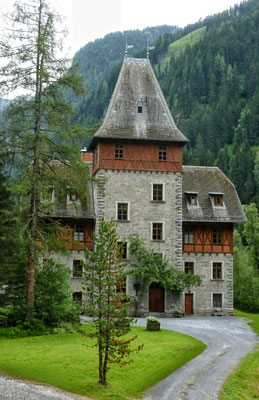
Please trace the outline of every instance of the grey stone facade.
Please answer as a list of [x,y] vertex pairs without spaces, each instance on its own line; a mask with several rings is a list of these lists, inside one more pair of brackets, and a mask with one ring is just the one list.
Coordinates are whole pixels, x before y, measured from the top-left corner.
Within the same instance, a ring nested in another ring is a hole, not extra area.
[[[132,234],[138,234],[147,248],[157,253],[162,253],[169,263],[180,270],[182,269],[182,208],[181,204],[182,200],[182,177],[180,173],[148,172],[140,171],[100,170],[96,177],[100,180],[101,184],[95,184],[94,197],[96,200],[96,208],[97,226],[99,219],[103,217],[107,220],[114,218],[117,222],[117,231],[122,241],[125,240]],[[179,296],[169,292],[165,294],[165,313],[170,314],[174,310],[183,311]],[[117,221],[117,203],[127,203],[129,206],[129,221]],[[164,187],[164,197],[162,202],[156,202],[152,201],[152,184],[162,184]],[[163,224],[163,240],[152,240],[152,224],[157,222]],[[140,296],[140,312],[143,315],[149,312],[149,304],[148,293]],[[135,282],[129,275],[126,287],[128,295],[135,296],[136,292],[134,286]],[[128,254],[128,259],[129,263],[134,260]]]
[[[225,315],[233,315],[233,258],[232,254],[204,253],[183,253],[183,269],[185,262],[194,262],[194,273],[199,275],[202,280],[201,286],[191,289],[190,293],[193,293],[193,313],[200,315],[210,315],[215,311]],[[213,279],[212,268],[213,262],[222,263],[222,279]],[[213,307],[213,294],[222,294],[222,307]],[[183,293],[183,303],[185,294]]]

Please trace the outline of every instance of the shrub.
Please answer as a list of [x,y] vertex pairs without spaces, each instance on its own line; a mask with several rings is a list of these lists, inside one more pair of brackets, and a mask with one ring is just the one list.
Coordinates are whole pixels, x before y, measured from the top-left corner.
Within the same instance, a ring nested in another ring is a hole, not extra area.
[[0,325],[1,327],[5,327],[9,324],[11,319],[13,315],[13,310],[11,309],[0,307]]
[[44,266],[37,271],[36,279],[35,300],[35,314],[36,318],[41,320],[45,325],[56,326],[63,322],[79,323],[80,319],[79,317],[80,309],[78,305],[73,302],[72,295],[69,283],[71,272],[65,265],[56,263],[52,260],[48,260],[44,265]]

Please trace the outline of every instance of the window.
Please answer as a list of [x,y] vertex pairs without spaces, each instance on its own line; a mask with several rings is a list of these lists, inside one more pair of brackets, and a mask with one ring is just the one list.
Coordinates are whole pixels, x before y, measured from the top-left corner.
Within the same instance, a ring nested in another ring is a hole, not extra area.
[[74,240],[76,241],[83,242],[84,240],[84,225],[80,224],[76,224],[74,230]]
[[118,242],[118,244],[121,248],[122,254],[122,259],[127,259],[127,243],[125,242]]
[[212,279],[217,280],[221,280],[223,275],[222,272],[222,263],[220,262],[213,262],[212,265]]
[[214,229],[213,232],[213,244],[222,244],[222,231],[219,229]]
[[153,253],[155,257],[155,259],[159,264],[163,262],[164,256],[164,254],[162,253]]
[[73,301],[74,301],[80,304],[81,306],[82,302],[82,292],[74,292],[73,295]]
[[137,106],[137,112],[138,114],[142,114],[143,112],[143,102],[142,101],[138,101]]
[[115,159],[123,159],[124,146],[121,144],[116,144],[115,147]]
[[152,239],[155,240],[163,240],[163,223],[153,223],[152,226]]
[[189,273],[194,274],[194,263],[192,262],[185,262],[184,265],[184,269],[185,273]]
[[70,203],[74,203],[78,201],[78,194],[74,192],[75,193],[69,193],[67,196],[67,201],[68,205]]
[[161,161],[166,161],[167,159],[167,148],[164,146],[159,146],[158,149],[158,160]]
[[83,276],[83,269],[81,260],[73,260],[73,277],[78,278],[84,277]]
[[47,201],[53,203],[55,202],[55,193],[54,189],[49,187],[50,188],[48,188],[41,193],[41,197],[43,201]]
[[129,203],[117,203],[117,220],[120,221],[128,221],[129,219]]
[[162,184],[152,184],[152,200],[155,201],[160,202],[164,201],[164,185]]
[[197,200],[197,194],[193,194],[195,193],[191,194],[191,192],[188,197],[190,207],[191,206],[196,206],[198,205]]
[[221,193],[210,193],[210,195],[213,207],[224,207],[223,196],[223,194]]
[[188,229],[184,231],[184,244],[194,244],[194,233],[193,229]]
[[222,294],[220,293],[221,294],[217,293],[213,293],[213,307],[216,308],[222,308]]

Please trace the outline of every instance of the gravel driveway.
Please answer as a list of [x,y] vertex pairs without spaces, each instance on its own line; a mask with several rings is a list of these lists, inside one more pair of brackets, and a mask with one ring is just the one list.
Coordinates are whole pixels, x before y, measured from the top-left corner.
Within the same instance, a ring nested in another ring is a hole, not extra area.
[[[170,329],[193,336],[201,340],[207,345],[207,349],[197,357],[159,383],[145,392],[144,400],[210,400],[215,400],[226,378],[236,367],[244,356],[253,349],[257,342],[257,338],[255,334],[244,319],[231,317],[202,317],[192,316],[179,319],[160,319],[162,328]],[[137,325],[145,325],[145,320],[140,318]]]
[[[243,319],[231,317],[198,317],[187,317],[180,319],[160,319],[162,328],[170,329],[191,335],[201,340],[207,345],[207,349],[197,357],[159,383],[148,390],[145,394],[144,400],[215,400],[226,378],[237,365],[244,356],[253,349],[257,341],[257,337]],[[25,381],[15,380],[5,377],[0,377],[0,400],[74,400],[87,399],[82,397],[62,392],[47,385],[40,385]],[[137,325],[145,325],[145,319],[139,318]]]

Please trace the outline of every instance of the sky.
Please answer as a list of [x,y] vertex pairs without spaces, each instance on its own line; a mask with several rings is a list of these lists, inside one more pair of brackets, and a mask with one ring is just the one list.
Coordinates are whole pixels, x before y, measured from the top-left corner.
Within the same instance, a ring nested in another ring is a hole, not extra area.
[[[165,25],[175,25],[180,27],[184,27],[189,24],[197,22],[198,20],[222,11],[228,9],[235,4],[239,4],[241,0],[48,0],[55,8],[60,13],[65,17],[64,24],[68,29],[69,33],[66,39],[66,51],[72,58],[75,52],[89,42],[102,37],[111,32],[121,31],[135,29],[142,29],[148,26]],[[5,11],[11,8],[14,0],[0,0],[0,10]]]

